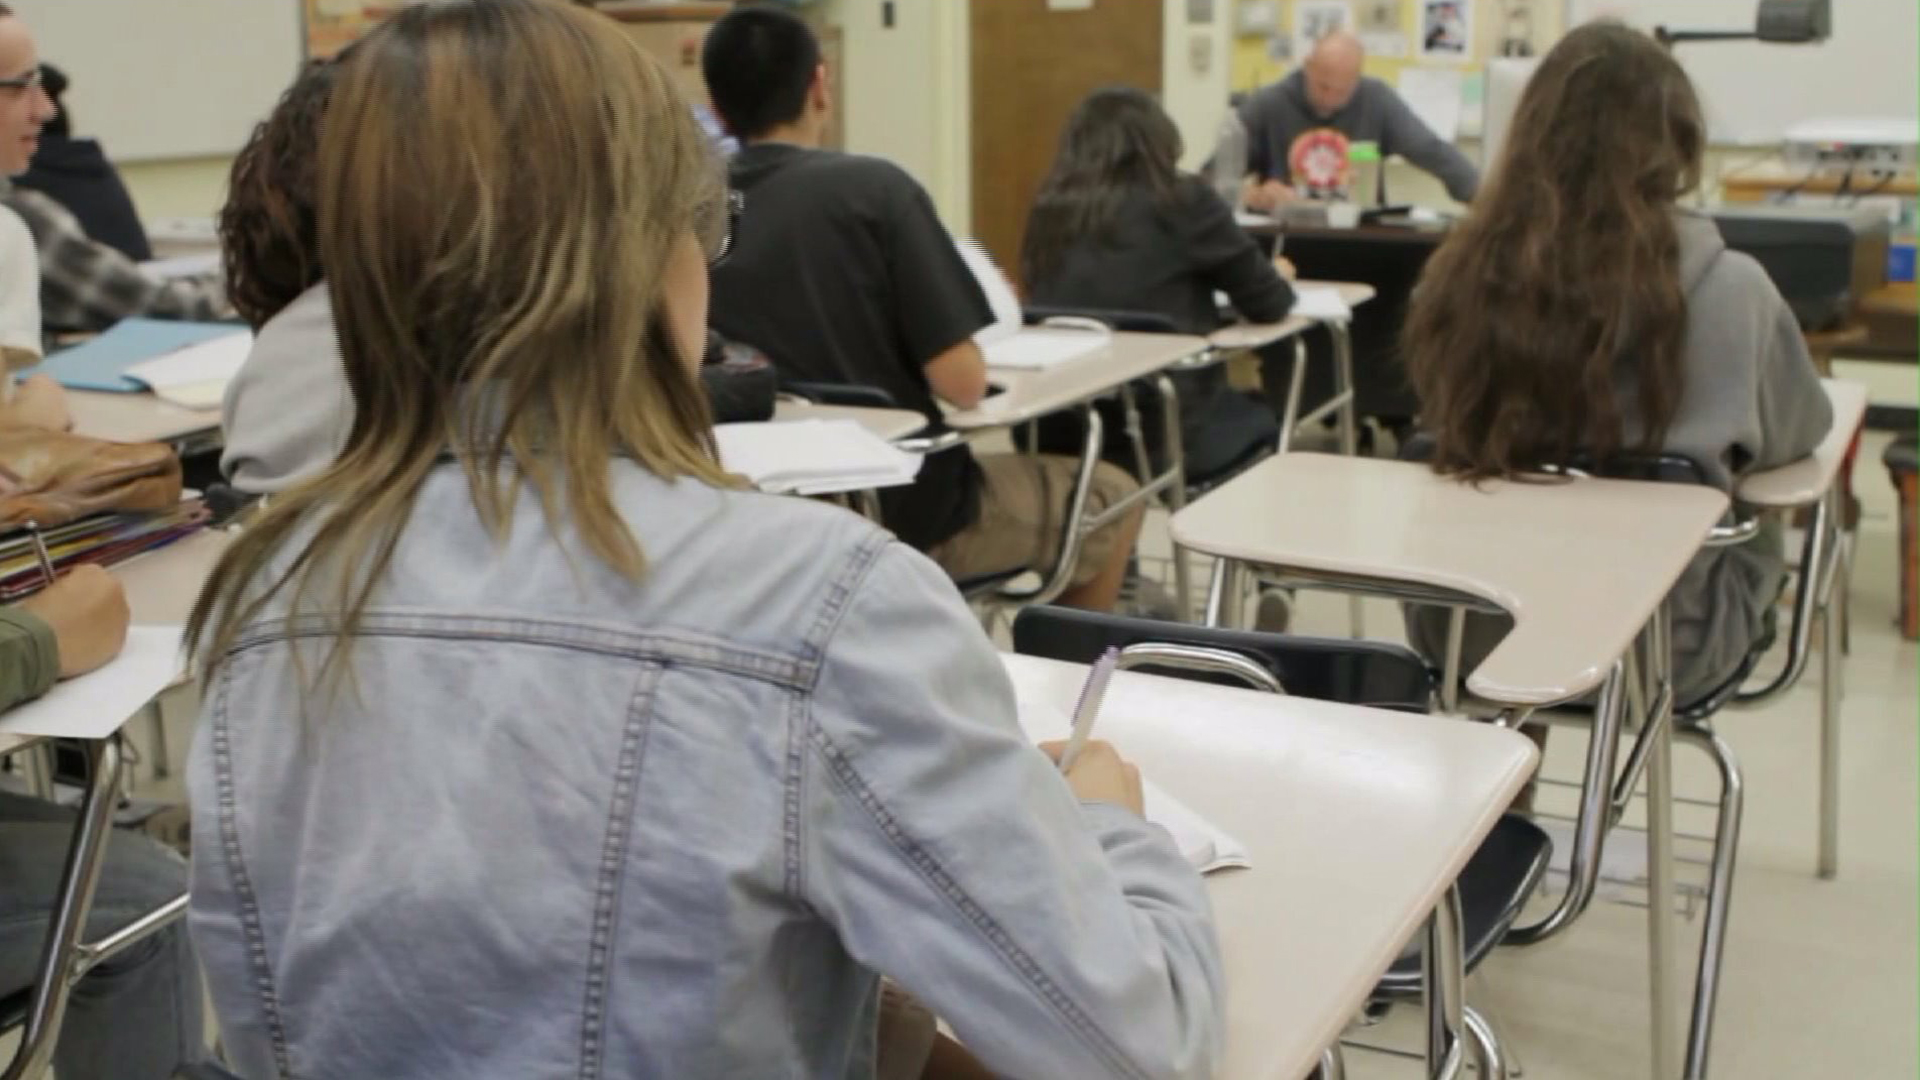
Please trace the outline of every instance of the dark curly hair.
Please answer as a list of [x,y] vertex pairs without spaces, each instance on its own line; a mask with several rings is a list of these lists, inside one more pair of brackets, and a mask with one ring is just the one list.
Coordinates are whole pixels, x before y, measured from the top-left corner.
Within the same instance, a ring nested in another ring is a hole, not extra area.
[[267,119],[258,125],[232,165],[226,201],[217,218],[228,296],[238,314],[256,330],[324,276],[318,252],[316,211],[317,161],[322,122],[341,58],[307,62]]

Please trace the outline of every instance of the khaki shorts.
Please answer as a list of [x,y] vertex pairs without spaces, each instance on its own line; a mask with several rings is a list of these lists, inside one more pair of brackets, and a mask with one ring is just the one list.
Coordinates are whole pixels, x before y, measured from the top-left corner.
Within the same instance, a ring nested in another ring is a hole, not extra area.
[[[985,475],[978,519],[971,526],[938,545],[928,554],[955,579],[963,579],[1022,568],[1050,572],[1057,554],[1078,465],[1076,458],[1048,455],[998,454],[980,456],[978,462]],[[1076,587],[1094,579],[1112,558],[1121,532],[1116,521],[1084,537],[1070,582]],[[1125,471],[1105,461],[1096,465],[1086,505],[1088,514],[1098,514],[1139,489],[1137,484]]]

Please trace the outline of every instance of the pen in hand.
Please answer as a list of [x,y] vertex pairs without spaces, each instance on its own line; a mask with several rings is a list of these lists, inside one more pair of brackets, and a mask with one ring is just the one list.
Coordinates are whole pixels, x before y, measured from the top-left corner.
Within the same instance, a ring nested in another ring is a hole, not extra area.
[[1068,772],[1088,741],[1109,683],[1117,666],[1120,654],[1118,648],[1108,648],[1093,664],[1073,714],[1071,736],[1059,759],[1059,767],[1062,773]]

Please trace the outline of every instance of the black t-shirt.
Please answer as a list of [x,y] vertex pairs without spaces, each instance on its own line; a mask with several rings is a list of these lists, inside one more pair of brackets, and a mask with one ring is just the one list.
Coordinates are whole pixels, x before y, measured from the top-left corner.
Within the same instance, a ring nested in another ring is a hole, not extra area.
[[[744,193],[745,206],[731,255],[712,273],[711,325],[724,336],[756,347],[792,379],[876,387],[935,422],[941,417],[922,367],[993,320],[990,306],[920,185],[895,165],[880,159],[764,142],[744,148],[729,164],[733,187]],[[903,541],[925,551],[972,523],[978,511],[980,472],[968,449],[961,447],[928,458],[913,486],[881,491],[884,521]]]

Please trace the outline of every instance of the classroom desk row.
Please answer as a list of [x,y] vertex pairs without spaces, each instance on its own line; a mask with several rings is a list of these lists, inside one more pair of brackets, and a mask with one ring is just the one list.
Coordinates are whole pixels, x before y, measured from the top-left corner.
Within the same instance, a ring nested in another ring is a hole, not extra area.
[[[1227,1080],[1294,1080],[1309,1071],[1365,1003],[1376,981],[1444,899],[1450,885],[1534,768],[1538,751],[1514,731],[1123,672],[1117,674],[1103,709],[1100,731],[1160,785],[1243,843],[1254,865],[1208,876],[1230,986],[1226,1066],[1218,1074]],[[210,531],[122,565],[136,623],[177,623],[183,619],[229,535]],[[1005,663],[1019,700],[1069,710],[1087,674],[1083,666],[1009,654]]]

